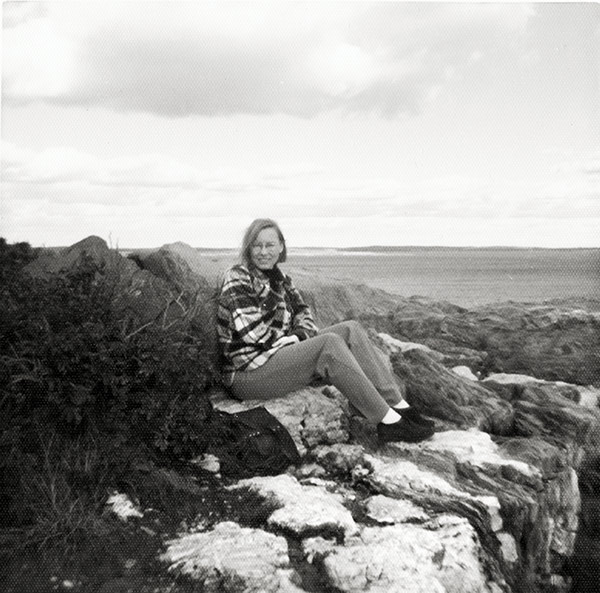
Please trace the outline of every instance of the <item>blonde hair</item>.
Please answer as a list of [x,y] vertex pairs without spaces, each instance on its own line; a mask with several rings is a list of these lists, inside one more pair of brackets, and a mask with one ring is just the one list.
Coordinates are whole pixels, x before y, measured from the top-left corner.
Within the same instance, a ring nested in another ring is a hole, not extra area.
[[240,254],[240,258],[243,264],[247,266],[251,265],[251,252],[253,243],[254,243],[261,231],[267,228],[272,228],[277,232],[279,239],[283,246],[283,249],[279,257],[278,262],[285,262],[287,258],[287,249],[285,239],[279,226],[274,220],[266,218],[260,218],[253,221],[246,230],[243,239]]

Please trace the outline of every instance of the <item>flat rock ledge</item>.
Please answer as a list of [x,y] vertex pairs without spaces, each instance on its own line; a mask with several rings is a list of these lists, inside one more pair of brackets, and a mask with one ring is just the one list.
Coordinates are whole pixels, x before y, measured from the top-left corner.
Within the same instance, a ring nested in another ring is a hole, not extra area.
[[169,563],[171,571],[184,574],[202,582],[202,591],[209,593],[232,593],[242,591],[257,593],[285,592],[293,593],[304,590],[295,586],[290,580],[293,574],[290,564],[286,539],[259,529],[244,528],[232,522],[218,523],[210,532],[189,533],[166,543],[167,548],[160,559]]

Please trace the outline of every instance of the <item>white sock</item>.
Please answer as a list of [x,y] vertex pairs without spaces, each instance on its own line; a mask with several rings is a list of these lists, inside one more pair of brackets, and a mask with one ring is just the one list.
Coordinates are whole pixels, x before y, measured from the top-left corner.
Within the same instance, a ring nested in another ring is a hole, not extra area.
[[407,400],[401,400],[401,401],[394,405],[393,408],[397,410],[400,410],[405,409],[410,407],[410,405],[405,401]]
[[391,424],[399,421],[401,418],[400,414],[396,411],[393,409],[391,407],[381,421],[381,423],[386,424]]

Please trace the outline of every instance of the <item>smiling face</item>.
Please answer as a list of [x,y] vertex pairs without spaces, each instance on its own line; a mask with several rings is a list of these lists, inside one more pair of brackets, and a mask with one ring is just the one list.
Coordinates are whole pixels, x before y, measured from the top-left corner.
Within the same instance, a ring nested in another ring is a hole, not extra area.
[[262,230],[257,236],[255,240],[250,247],[251,263],[261,270],[267,270],[271,269],[276,265],[283,250],[283,245],[279,238],[276,228],[268,227]]

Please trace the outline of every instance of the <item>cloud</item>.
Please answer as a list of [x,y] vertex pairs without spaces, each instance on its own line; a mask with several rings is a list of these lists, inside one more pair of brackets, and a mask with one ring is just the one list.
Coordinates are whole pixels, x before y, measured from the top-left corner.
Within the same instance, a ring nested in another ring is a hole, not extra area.
[[10,142],[2,141],[2,179],[4,185],[38,184],[48,186],[70,184],[77,186],[129,188],[145,191],[149,188],[158,188],[186,190],[202,190],[206,193],[242,194],[266,190],[285,190],[298,183],[304,184],[307,179],[320,175],[320,168],[309,162],[291,164],[288,168],[277,164],[269,168],[254,170],[231,167],[221,167],[205,171],[164,154],[145,154],[129,155],[116,158],[103,158],[65,146],[51,146],[38,152],[20,147]]
[[[225,167],[203,170],[163,154],[143,154],[107,159],[65,147],[50,147],[38,152],[23,149],[11,143],[2,142],[2,176],[4,194],[15,210],[26,203],[37,202],[96,208],[112,209],[115,213],[126,207],[145,212],[150,209],[157,218],[166,220],[178,217],[227,216],[232,212],[252,218],[258,212],[268,212],[271,216],[294,218],[308,211],[324,218],[342,216],[352,218],[365,217],[365,211],[380,217],[418,217],[509,218],[546,217],[570,219],[576,217],[600,217],[600,194],[598,190],[597,153],[572,154],[555,173],[525,178],[482,178],[457,175],[425,178],[411,181],[399,178],[354,178],[348,175],[336,176],[309,162],[283,167],[248,169]],[[122,216],[131,215],[128,209]]]
[[168,187],[198,187],[203,181],[203,173],[195,168],[164,155],[154,154],[139,155],[110,159],[105,159],[67,147],[60,146],[50,147],[38,153],[20,148],[8,142],[2,142],[2,177],[4,183],[50,184],[69,183],[103,186]]
[[41,2],[41,9],[26,11],[13,2],[5,4],[3,100],[16,105],[40,100],[63,105],[97,105],[124,112],[139,111],[168,116],[284,113],[307,118],[332,109],[354,112],[377,112],[390,117],[402,112],[416,112],[448,82],[447,73],[468,68],[476,55],[479,61],[490,47],[510,47],[512,41],[521,36],[532,13],[529,5],[434,5],[427,3],[342,3],[114,2],[110,3]]

